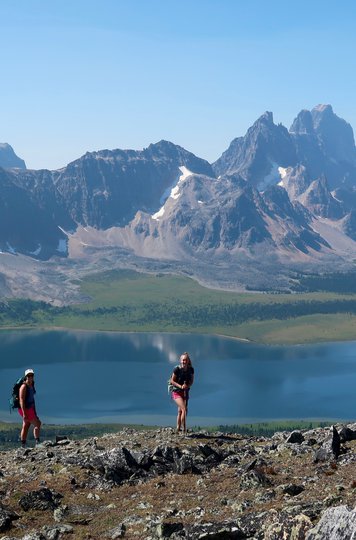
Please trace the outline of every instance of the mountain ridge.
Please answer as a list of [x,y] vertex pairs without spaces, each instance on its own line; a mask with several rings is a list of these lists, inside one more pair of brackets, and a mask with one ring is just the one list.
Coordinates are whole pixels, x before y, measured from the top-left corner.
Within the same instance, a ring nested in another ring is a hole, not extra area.
[[[338,261],[340,268],[350,268],[356,252],[356,150],[351,126],[336,115],[330,105],[319,105],[310,111],[304,110],[297,115],[289,130],[281,124],[275,125],[272,112],[265,112],[247,131],[245,136],[234,139],[229,147],[215,163],[211,164],[172,142],[162,140],[142,150],[102,150],[85,154],[65,167],[54,171],[40,170],[0,169],[1,198],[0,247],[3,253],[21,254],[44,261],[57,260],[98,260],[93,252],[100,250],[111,260],[110,250],[117,249],[133,255],[138,265],[144,266],[149,258],[165,264],[169,261],[173,269],[184,262],[191,266],[193,275],[204,279],[204,272],[216,275],[213,281],[218,287],[221,264],[246,267],[245,277],[236,278],[235,287],[253,287],[247,276],[247,268],[252,261],[273,261],[277,272],[285,275],[284,284],[288,288],[288,272],[304,264],[324,270]],[[330,243],[330,235],[324,238],[315,225],[325,218],[337,234]],[[337,239],[344,235],[343,248],[339,250]],[[126,257],[121,254],[116,264],[125,264]],[[211,267],[204,270],[204,261]],[[348,244],[349,254],[343,249]]]

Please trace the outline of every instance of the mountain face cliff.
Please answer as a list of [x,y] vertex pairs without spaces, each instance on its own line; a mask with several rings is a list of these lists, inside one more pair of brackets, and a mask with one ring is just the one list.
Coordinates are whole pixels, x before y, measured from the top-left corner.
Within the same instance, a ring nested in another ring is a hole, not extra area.
[[204,265],[209,264],[209,271],[217,265],[228,267],[236,263],[240,268],[248,262],[273,260],[274,270],[293,263],[322,264],[332,261],[347,266],[356,255],[356,150],[351,126],[335,114],[330,105],[319,105],[310,111],[304,110],[298,114],[289,130],[282,125],[274,125],[272,112],[265,112],[244,135],[233,140],[229,147],[215,163],[211,164],[171,142],[161,141],[141,151],[129,150],[105,150],[88,153],[60,170],[53,171],[0,168],[0,248],[2,252],[17,253],[43,260],[53,257],[91,257],[92,252],[105,248],[123,249],[138,258],[135,264],[141,265],[140,258],[161,260],[200,266],[200,277],[204,277]]
[[210,165],[182,148],[166,141],[162,141],[141,151],[125,150],[104,151],[89,153],[75,161],[54,175],[54,183],[72,219],[79,224],[92,226],[99,229],[124,225],[133,219],[138,210],[154,212],[158,206],[167,189],[171,188],[177,181],[179,174],[179,166],[185,166],[195,172],[210,175],[214,174]]
[[13,149],[9,144],[5,143],[0,143],[0,167],[7,169],[16,168],[23,169],[27,169],[24,161],[16,155]]

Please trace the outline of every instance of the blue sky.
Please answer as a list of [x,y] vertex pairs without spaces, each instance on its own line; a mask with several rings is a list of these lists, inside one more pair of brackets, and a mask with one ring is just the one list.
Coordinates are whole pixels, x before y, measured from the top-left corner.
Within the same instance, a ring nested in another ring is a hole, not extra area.
[[125,148],[141,149],[162,139],[167,139],[210,161],[216,160],[235,137],[243,135],[251,124],[266,110],[273,111],[275,121],[288,127],[301,109],[310,109],[319,103],[331,103],[336,113],[356,128],[356,5],[353,1],[313,0],[80,0],[0,0],[0,63],[1,69],[0,142],[8,142],[30,168],[60,168],[89,151],[104,149]]

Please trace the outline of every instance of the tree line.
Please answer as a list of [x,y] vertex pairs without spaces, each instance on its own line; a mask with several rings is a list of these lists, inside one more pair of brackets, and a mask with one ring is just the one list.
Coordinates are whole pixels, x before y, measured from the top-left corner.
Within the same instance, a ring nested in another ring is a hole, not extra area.
[[256,320],[260,321],[272,319],[282,320],[309,315],[345,313],[356,314],[356,299],[343,298],[326,300],[299,300],[296,297],[296,301],[265,303],[243,303],[233,302],[229,303],[193,305],[179,300],[164,303],[156,302],[148,302],[139,307],[123,305],[90,309],[67,306],[61,307],[56,307],[42,301],[38,302],[27,299],[15,299],[0,303],[0,323],[5,324],[34,324],[45,321],[54,322],[57,316],[64,315],[97,318],[105,316],[110,316],[127,323],[139,326],[149,323],[158,323],[163,326],[172,324],[180,326],[227,325],[239,324],[246,321]]

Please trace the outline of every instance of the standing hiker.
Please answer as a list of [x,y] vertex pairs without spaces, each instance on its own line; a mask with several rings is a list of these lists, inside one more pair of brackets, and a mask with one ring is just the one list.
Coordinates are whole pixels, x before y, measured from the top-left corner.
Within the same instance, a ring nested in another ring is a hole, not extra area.
[[170,380],[170,385],[172,389],[171,395],[178,408],[177,421],[177,434],[182,428],[184,435],[186,432],[186,419],[188,407],[189,391],[194,381],[194,371],[189,354],[186,352],[180,356],[180,365],[175,367]]
[[22,446],[26,446],[27,435],[31,424],[34,426],[34,435],[36,444],[40,444],[40,432],[41,422],[37,415],[35,404],[34,394],[36,393],[34,385],[34,373],[33,369],[26,369],[24,376],[24,381],[19,390],[19,400],[20,406],[18,410],[23,420],[23,423],[21,431],[21,442]]

